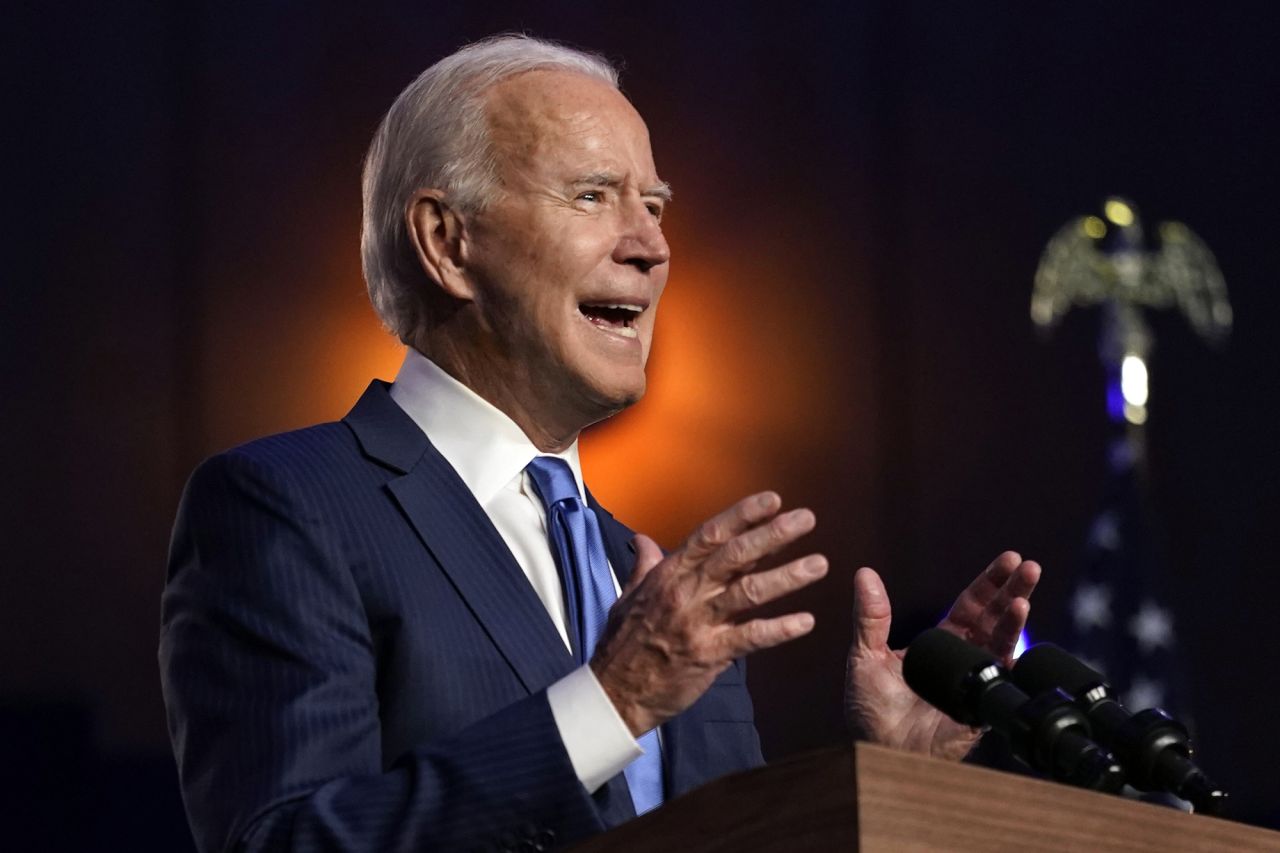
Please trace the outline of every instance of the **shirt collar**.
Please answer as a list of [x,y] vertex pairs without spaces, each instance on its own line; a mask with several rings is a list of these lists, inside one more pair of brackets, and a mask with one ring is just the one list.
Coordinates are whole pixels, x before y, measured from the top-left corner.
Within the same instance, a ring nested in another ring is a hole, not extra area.
[[557,454],[542,454],[512,419],[413,348],[408,348],[403,362],[390,391],[391,397],[423,431],[431,443],[452,466],[482,507],[515,479],[536,455],[554,455],[565,460],[573,473],[581,497],[586,501],[577,440],[566,450]]

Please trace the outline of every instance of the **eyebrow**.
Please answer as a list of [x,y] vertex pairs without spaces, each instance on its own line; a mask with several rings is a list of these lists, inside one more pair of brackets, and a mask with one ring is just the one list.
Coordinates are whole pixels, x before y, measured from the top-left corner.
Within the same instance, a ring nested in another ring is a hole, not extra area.
[[[621,187],[622,181],[618,176],[607,173],[595,173],[581,177],[574,181],[573,185],[583,185],[605,187],[615,189]],[[669,184],[664,181],[640,191],[643,197],[655,197],[669,203],[673,197],[673,193]]]
[[656,197],[667,203],[671,202],[673,198],[673,193],[670,186],[667,182],[663,181],[658,184],[643,191],[641,195],[648,197]]

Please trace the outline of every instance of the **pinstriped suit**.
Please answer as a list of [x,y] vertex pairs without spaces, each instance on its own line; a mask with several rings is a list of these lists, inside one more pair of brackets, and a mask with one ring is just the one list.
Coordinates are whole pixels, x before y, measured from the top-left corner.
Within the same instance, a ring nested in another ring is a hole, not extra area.
[[[189,818],[200,850],[351,850],[535,849],[568,843],[634,816],[621,773],[591,797],[578,782],[555,725],[544,689],[576,667],[544,607],[479,504],[417,426],[390,398],[385,383],[374,382],[345,420],[252,442],[206,461],[192,476],[178,513],[163,604],[160,661],[170,726]],[[711,778],[762,763],[741,664],[728,669],[696,704],[663,727],[667,796],[676,796]],[[624,584],[633,564],[631,533],[596,504],[609,557]]]

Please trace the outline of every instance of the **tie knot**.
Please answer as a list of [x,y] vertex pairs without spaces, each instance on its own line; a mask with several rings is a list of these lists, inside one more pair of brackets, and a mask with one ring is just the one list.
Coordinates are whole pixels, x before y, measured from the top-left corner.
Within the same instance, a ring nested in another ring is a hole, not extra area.
[[545,507],[549,509],[556,504],[568,499],[580,499],[580,494],[571,469],[565,460],[554,456],[536,456],[526,468]]

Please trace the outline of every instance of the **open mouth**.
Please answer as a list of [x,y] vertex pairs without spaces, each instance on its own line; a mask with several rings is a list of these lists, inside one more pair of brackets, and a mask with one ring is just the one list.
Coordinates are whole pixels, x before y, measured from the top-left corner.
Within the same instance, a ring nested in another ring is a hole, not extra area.
[[636,324],[643,311],[642,307],[637,305],[614,303],[580,303],[579,311],[589,322],[601,329],[628,338],[636,338],[638,334]]

